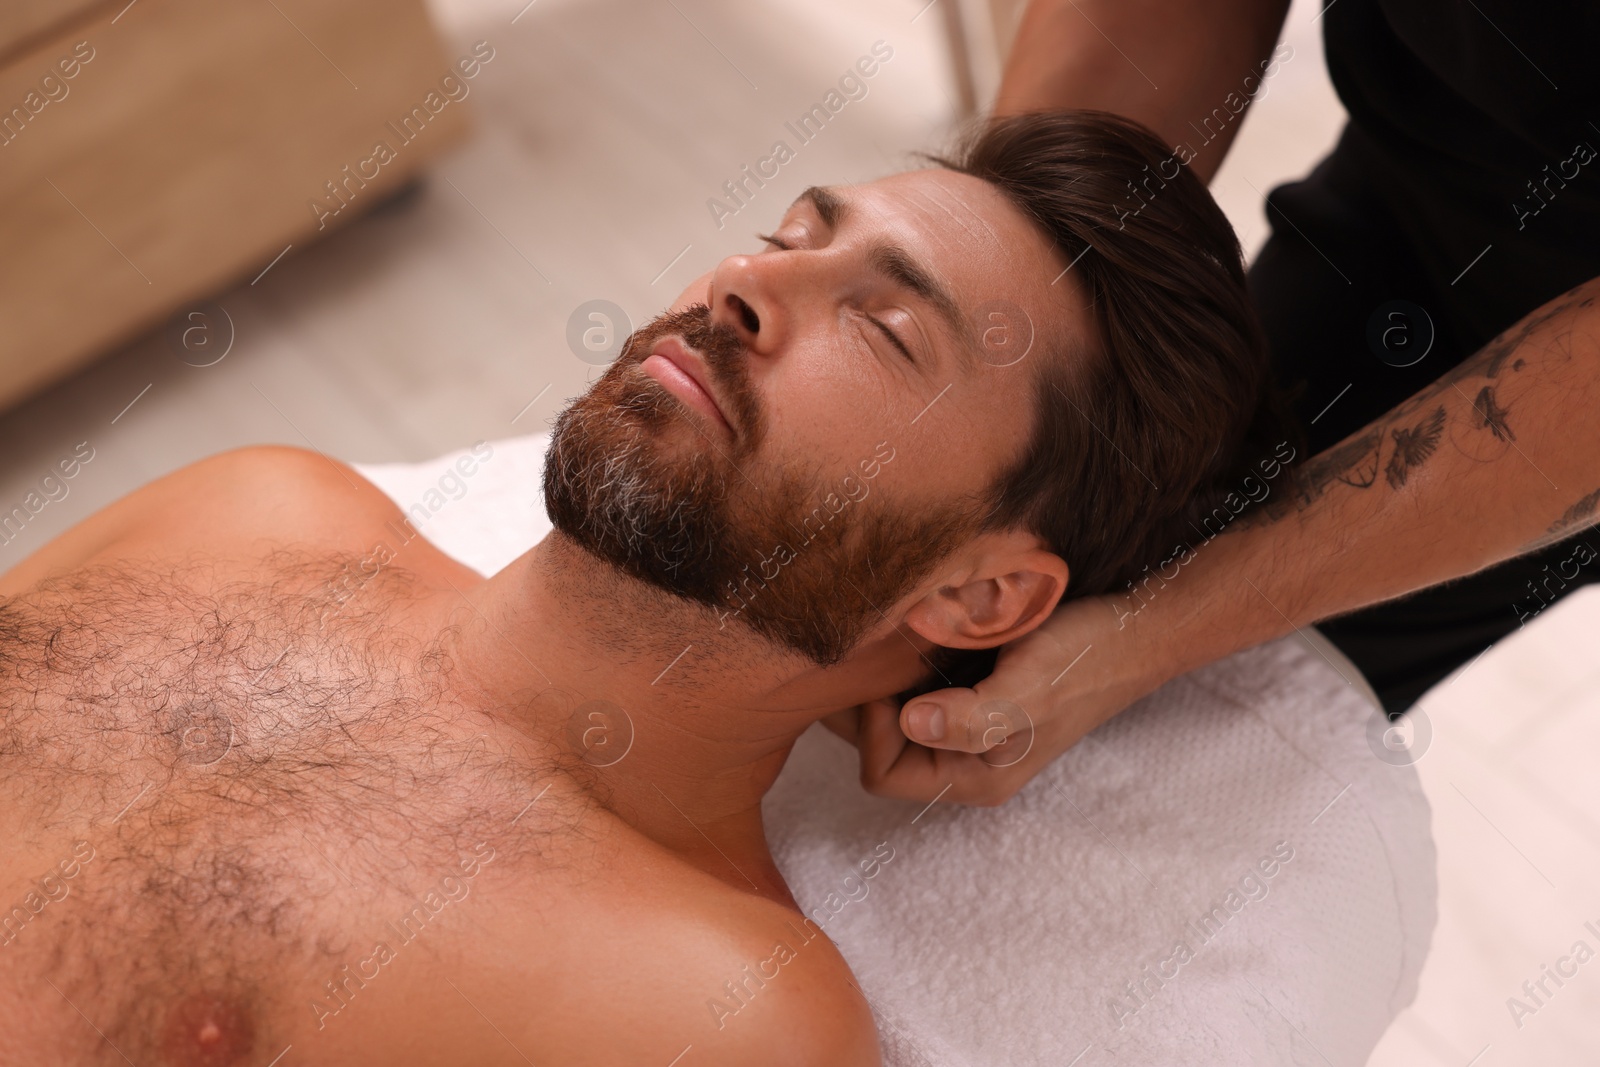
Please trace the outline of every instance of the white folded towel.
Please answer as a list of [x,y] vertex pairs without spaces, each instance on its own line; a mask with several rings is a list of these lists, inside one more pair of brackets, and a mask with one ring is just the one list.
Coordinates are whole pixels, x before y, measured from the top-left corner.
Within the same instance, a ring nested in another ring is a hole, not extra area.
[[[1399,1010],[1412,1000],[1435,922],[1435,859],[1427,807],[1415,770],[1379,760],[1366,740],[1375,710],[1354,667],[1312,631],[1253,649],[1175,680],[1088,736],[998,809],[882,800],[860,790],[854,749],[819,726],[804,735],[762,807],[774,855],[798,902],[839,946],[873,1007],[890,1067],[1291,1064],[1347,1066],[1363,1063]],[[503,567],[548,532],[539,484],[548,437],[542,434],[494,442],[425,463],[360,465],[440,548],[486,575]]]

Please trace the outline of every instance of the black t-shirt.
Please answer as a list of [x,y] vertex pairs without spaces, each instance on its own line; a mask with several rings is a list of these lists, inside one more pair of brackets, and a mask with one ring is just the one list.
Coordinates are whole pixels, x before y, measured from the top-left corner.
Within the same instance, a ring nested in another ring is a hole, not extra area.
[[1532,309],[1600,272],[1600,3],[1550,0],[1335,0],[1323,16],[1328,72],[1352,120],[1338,151],[1387,206],[1401,237],[1431,278],[1464,336],[1480,344]]

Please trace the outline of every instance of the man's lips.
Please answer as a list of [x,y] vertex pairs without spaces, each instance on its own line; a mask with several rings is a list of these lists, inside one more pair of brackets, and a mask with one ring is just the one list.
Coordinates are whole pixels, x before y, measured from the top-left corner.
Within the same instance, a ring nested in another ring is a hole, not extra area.
[[732,435],[731,425],[718,406],[710,389],[704,364],[697,353],[687,347],[679,337],[669,336],[657,342],[652,351],[640,364],[639,368],[687,405],[703,414]]

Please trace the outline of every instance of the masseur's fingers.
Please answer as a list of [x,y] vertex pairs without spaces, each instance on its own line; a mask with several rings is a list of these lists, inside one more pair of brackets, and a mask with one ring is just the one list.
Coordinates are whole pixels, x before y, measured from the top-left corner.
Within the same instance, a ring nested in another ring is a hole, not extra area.
[[1089,642],[1074,647],[1071,625],[1062,625],[1064,615],[1071,611],[1074,617],[1064,620],[1070,624],[1079,613],[1077,604],[1068,604],[1037,630],[1002,648],[994,673],[971,688],[950,688],[932,692],[909,701],[899,714],[902,731],[913,741],[931,747],[969,753],[983,753],[1007,743],[1010,737],[1035,730],[1039,722],[1053,720],[1066,710],[1056,705],[1053,681],[1066,678],[1062,670]]
[[[1093,649],[1094,627],[1112,616],[1097,598],[1093,601],[1074,601],[1063,606],[1041,626],[1001,649],[993,673],[972,688],[937,689],[906,703],[899,716],[902,731],[918,744],[960,752],[995,752],[990,765],[1010,766],[1021,758],[1020,752],[1002,753],[1001,748],[1063,718],[1075,718],[1074,695],[1081,692],[1069,683],[1069,676]],[[1099,721],[1087,721],[1081,735],[1099,725]]]
[[890,700],[861,706],[857,738],[863,787],[878,796],[995,805],[1012,796],[1042,768],[1092,730],[1164,681],[1147,649],[1141,649],[1124,627],[1115,605],[1106,597],[1089,597],[1067,603],[1035,631],[1002,649],[993,674],[973,687],[940,690],[918,697],[897,710]]
[[860,726],[860,710],[856,708],[850,708],[827,716],[821,720],[826,728],[845,740],[853,744],[857,742]]
[[915,748],[899,729],[897,708],[891,699],[871,701],[857,709],[859,714],[857,743],[861,760],[861,773],[863,784],[881,780],[894,766],[908,748]]
[[1011,797],[1048,760],[1028,755],[1009,766],[988,760],[995,758],[989,754],[979,755],[929,748],[909,741],[899,729],[898,711],[891,702],[879,701],[862,707],[862,731],[857,740],[861,756],[861,780],[864,788],[875,795],[911,800],[996,805]]

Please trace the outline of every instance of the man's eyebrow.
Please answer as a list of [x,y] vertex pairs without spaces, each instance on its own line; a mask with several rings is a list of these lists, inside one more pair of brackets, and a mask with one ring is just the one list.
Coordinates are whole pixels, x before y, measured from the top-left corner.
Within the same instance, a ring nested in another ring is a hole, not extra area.
[[[868,261],[875,272],[894,283],[907,289],[932,305],[957,339],[963,357],[971,351],[973,340],[970,324],[949,292],[934,275],[901,246],[886,242],[877,242],[869,248]],[[828,187],[811,186],[802,191],[791,206],[804,202],[810,205],[829,229],[834,230],[850,216],[852,207]]]
[[795,206],[803,202],[811,206],[830,230],[836,229],[847,213],[847,205],[828,187],[810,186],[803,190],[790,206],[790,211]]

